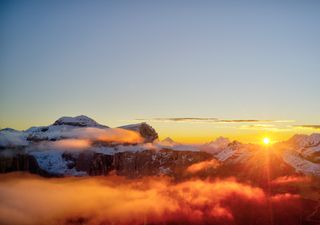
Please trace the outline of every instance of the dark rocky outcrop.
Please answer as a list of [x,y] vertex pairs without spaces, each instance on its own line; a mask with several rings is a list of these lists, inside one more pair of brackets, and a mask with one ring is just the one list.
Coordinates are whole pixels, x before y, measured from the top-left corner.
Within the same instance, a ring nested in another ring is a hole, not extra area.
[[1,173],[5,173],[19,171],[24,171],[43,176],[51,176],[48,173],[40,168],[34,156],[26,154],[15,154],[17,155],[5,156],[0,156],[0,171]]
[[149,142],[153,142],[153,141],[158,139],[158,134],[153,127],[148,124],[144,122],[142,123],[129,125],[118,127],[123,129],[135,131],[140,133],[140,135],[144,138],[146,143]]
[[[147,150],[139,152],[120,152],[113,155],[108,155],[91,151],[75,152],[66,152],[61,155],[69,169],[74,169],[79,172],[86,172],[89,176],[108,175],[111,171],[115,171],[116,174],[132,178],[145,176],[166,175],[177,177],[181,176],[189,165],[203,161],[212,159],[214,157],[206,152],[175,151],[163,149],[159,151]],[[0,172],[4,173],[16,171],[27,171],[44,176],[60,176],[56,174],[49,173],[40,168],[35,157],[26,153],[9,156],[0,156]]]
[[213,158],[213,156],[207,153],[202,152],[180,151],[176,151],[163,149],[163,150],[157,152],[148,150],[136,153],[128,152],[119,153],[115,154],[114,159],[114,164],[117,174],[132,177],[159,175],[181,176],[185,171],[187,167],[191,165],[202,161],[209,160]]
[[63,157],[65,160],[73,162],[70,168],[74,168],[78,171],[83,171],[87,173],[88,175],[92,176],[103,175],[107,175],[110,171],[114,170],[114,156],[112,155],[107,155],[90,151],[84,151],[78,154],[74,154],[69,152],[64,152]]

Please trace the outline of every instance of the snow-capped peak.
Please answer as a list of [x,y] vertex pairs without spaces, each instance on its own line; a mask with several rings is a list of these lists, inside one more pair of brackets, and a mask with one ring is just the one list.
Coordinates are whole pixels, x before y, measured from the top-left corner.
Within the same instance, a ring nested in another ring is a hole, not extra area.
[[166,138],[161,141],[162,144],[166,144],[171,145],[177,144],[174,140],[169,137]]
[[94,120],[86,116],[82,115],[74,117],[62,117],[55,121],[53,125],[65,125],[81,127],[98,127],[109,128],[106,126],[102,125],[98,123]]
[[216,140],[209,143],[207,145],[211,146],[210,147],[218,149],[218,148],[222,149],[220,148],[225,148],[231,143],[229,139],[224,137],[218,137]]
[[310,135],[299,134],[295,135],[291,138],[290,138],[288,142],[297,146],[298,147],[302,148],[309,147],[313,146],[318,145],[320,144],[320,133],[314,133]]

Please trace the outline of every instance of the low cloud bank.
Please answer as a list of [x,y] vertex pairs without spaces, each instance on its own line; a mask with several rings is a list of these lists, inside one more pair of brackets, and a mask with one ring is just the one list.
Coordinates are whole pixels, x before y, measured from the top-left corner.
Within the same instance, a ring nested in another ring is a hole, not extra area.
[[[26,138],[36,140],[36,145],[38,146],[33,146],[33,148],[43,149],[55,149],[59,150],[74,149],[82,149],[89,148],[93,142],[106,142],[134,144],[138,143],[142,143],[144,139],[139,132],[118,128],[94,128],[91,127],[87,128],[61,129],[54,130],[50,130],[43,132],[30,133],[18,131],[7,131],[5,130],[0,132],[0,147],[8,147],[27,146],[29,143]],[[48,140],[57,140],[55,141],[46,141]],[[37,140],[43,140],[38,142]]]
[[280,195],[268,196],[262,189],[238,182],[234,179],[216,180],[189,180],[178,183],[173,182],[167,177],[152,177],[135,180],[129,180],[118,176],[98,177],[49,179],[23,174],[8,174],[0,176],[0,220],[2,224],[19,225],[48,224],[52,225],[71,224],[87,224],[91,225],[106,224],[128,224],[132,225],[141,224],[252,224],[254,220],[256,225],[270,224],[270,218],[277,224],[298,224],[301,211],[299,196],[286,193]]
[[85,139],[93,141],[111,142],[124,143],[141,143],[143,140],[139,133],[134,131],[118,128],[98,129],[100,128],[79,128],[71,131],[68,131],[64,136],[70,138]]
[[82,139],[61,139],[63,140],[53,141],[44,141],[32,147],[33,149],[42,150],[46,150],[50,149],[66,151],[64,150],[82,150],[87,149],[91,147],[91,142],[90,140]]
[[199,162],[199,163],[192,164],[192,165],[188,167],[186,171],[192,174],[198,173],[199,172],[208,170],[217,168],[220,165],[218,161],[214,159],[212,160]]

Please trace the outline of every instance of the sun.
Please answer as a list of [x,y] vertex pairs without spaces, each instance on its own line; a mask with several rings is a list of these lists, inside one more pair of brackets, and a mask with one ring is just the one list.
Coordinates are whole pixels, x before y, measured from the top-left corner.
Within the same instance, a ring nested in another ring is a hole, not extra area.
[[266,145],[270,144],[270,139],[268,137],[264,137],[263,139],[263,143]]

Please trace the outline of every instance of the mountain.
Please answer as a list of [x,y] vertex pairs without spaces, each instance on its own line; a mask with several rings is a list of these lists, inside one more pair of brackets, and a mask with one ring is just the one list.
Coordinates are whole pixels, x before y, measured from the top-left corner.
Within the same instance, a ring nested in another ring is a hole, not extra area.
[[19,131],[7,128],[0,131],[0,169],[2,173],[14,171],[27,171],[45,176],[71,176],[106,175],[112,171],[128,177],[138,177],[148,175],[159,175],[163,174],[182,178],[189,166],[202,162],[215,166],[201,175],[210,176],[234,176],[246,180],[254,180],[258,183],[265,183],[265,173],[266,167],[270,167],[270,177],[274,179],[280,176],[288,176],[302,174],[320,176],[320,134],[304,135],[296,135],[287,141],[268,147],[251,144],[245,144],[222,137],[206,144],[200,145],[183,144],[175,142],[171,138],[167,138],[162,141],[158,141],[158,135],[154,128],[146,123],[131,124],[115,128],[100,124],[88,117],[82,115],[74,117],[61,117],[49,126],[32,127],[24,131]]
[[0,131],[0,149],[3,148],[7,147],[12,148],[16,148],[22,146],[26,146],[28,145],[28,141],[26,140],[27,134],[27,133],[20,131],[15,130],[10,128],[6,128],[1,130]]
[[154,144],[156,144],[158,148],[168,149],[176,151],[193,151],[198,152],[199,150],[199,145],[191,144],[184,144],[176,142],[172,139],[169,137],[168,137],[164,139],[163,140],[156,143]]
[[252,149],[256,146],[249,144],[243,144],[237,141],[233,141],[231,142],[228,138],[220,137],[216,139],[216,140],[209,143],[205,144],[200,147],[200,151],[208,152],[209,153],[214,155],[218,160],[222,162],[239,163],[249,158],[252,152]]
[[108,126],[102,125],[98,123],[94,120],[86,116],[82,115],[74,117],[62,117],[57,120],[52,124],[55,126],[62,125],[66,125],[78,127],[94,127],[105,128],[109,128]]
[[296,171],[301,173],[313,175],[320,176],[320,134],[312,134],[310,135],[295,135],[287,141],[278,144],[276,148],[282,149],[283,154],[282,155],[284,161],[294,167]]
[[169,137],[168,137],[164,139],[160,142],[160,143],[165,146],[171,146],[179,144],[180,143],[175,142],[174,140]]
[[177,151],[163,148],[153,142],[158,139],[158,134],[151,126],[146,123],[133,124],[114,128],[99,124],[92,119],[85,116],[78,116],[76,117],[62,117],[54,122],[52,125],[36,127],[32,127],[24,131],[18,131],[11,129],[4,129],[0,131],[0,172],[27,171],[45,176],[74,176],[97,175],[105,175],[114,170],[119,174],[131,177],[137,177],[147,175],[156,175],[165,174],[174,176],[182,172],[190,165],[201,161],[213,159],[213,155],[203,152]]
[[94,120],[84,115],[73,117],[62,117],[56,120],[52,125],[46,126],[32,127],[23,132],[26,136],[27,141],[33,142],[46,141],[46,140],[53,141],[68,138],[72,132],[80,128],[89,128],[106,129],[110,127],[103,125],[98,123]]

